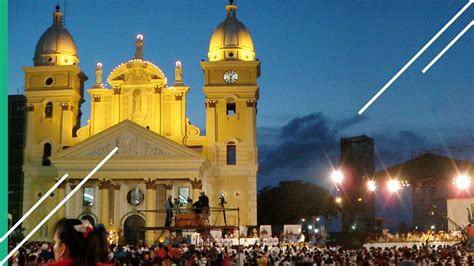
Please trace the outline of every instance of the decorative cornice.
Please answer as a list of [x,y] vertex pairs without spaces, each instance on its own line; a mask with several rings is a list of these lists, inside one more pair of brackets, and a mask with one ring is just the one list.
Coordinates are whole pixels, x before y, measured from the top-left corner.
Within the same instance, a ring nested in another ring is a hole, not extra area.
[[246,103],[247,107],[252,107],[253,109],[256,105],[256,101],[254,100],[247,100]]
[[112,184],[114,190],[120,190],[121,186],[121,184]]
[[162,87],[160,86],[155,86],[154,89],[154,93],[157,94],[161,93],[162,91]]
[[99,95],[93,95],[93,102],[100,102],[101,100],[101,96]]
[[172,190],[173,186],[173,184],[164,184],[165,189],[168,190]]
[[75,188],[78,184],[79,183],[75,183],[71,182],[69,183],[71,190],[75,189]]
[[206,103],[206,108],[215,108],[217,103],[217,101],[215,100],[207,100]]
[[121,88],[120,87],[116,87],[112,89],[114,90],[114,95],[120,95],[121,93]]
[[60,107],[61,106],[63,111],[67,111],[69,108],[69,104],[67,103],[60,103]]
[[179,93],[175,94],[175,100],[177,101],[181,101],[183,98],[184,94],[182,93]]
[[191,185],[192,185],[192,189],[202,189],[202,180],[200,179],[196,179],[196,178],[194,179],[190,179]]
[[67,184],[68,184],[68,180],[67,179],[63,181],[58,187],[60,189],[65,189]]
[[112,187],[112,182],[109,180],[101,180],[100,182],[99,180],[98,186],[100,190],[104,189],[108,189]]
[[157,188],[158,184],[156,181],[156,180],[149,179],[145,179],[146,190],[147,189],[153,189],[153,190]]

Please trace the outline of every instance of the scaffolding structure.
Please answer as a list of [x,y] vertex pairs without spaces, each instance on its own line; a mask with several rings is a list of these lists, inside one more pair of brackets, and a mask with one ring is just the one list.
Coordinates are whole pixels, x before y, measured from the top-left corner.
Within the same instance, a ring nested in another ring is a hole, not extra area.
[[[148,232],[146,231],[160,232],[160,235],[155,240],[161,238],[168,231],[171,239],[176,238],[178,232],[195,232],[199,233],[201,238],[205,244],[215,241],[210,231],[220,230],[221,231],[233,231],[237,230],[238,243],[240,243],[240,208],[210,207],[208,216],[202,213],[188,212],[182,209],[182,213],[177,213],[173,212],[173,226],[158,226],[148,227],[144,226],[137,229],[140,232]],[[226,215],[231,213],[237,214],[236,224],[228,224]],[[159,209],[155,210],[138,210],[139,213],[153,212],[156,213],[166,214],[167,210],[165,209]],[[218,222],[222,214],[224,225]],[[137,243],[140,243],[140,234],[137,234]]]

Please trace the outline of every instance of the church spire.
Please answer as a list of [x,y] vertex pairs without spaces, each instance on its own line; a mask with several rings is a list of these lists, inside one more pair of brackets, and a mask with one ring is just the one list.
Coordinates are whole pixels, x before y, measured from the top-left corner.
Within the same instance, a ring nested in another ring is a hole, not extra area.
[[60,10],[60,7],[58,3],[55,8],[56,10],[53,14],[53,25],[63,26],[63,14]]
[[235,5],[233,0],[229,0],[229,4],[226,7],[226,11],[228,19],[229,18],[235,18],[236,16],[236,14],[237,6]]

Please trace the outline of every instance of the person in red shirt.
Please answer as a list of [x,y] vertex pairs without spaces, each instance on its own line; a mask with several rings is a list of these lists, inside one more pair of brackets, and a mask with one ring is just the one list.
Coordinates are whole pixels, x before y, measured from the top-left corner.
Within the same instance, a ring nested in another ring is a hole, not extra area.
[[98,265],[103,266],[108,265],[108,245],[106,235],[106,231],[103,225],[99,225],[94,228],[86,221],[81,221],[77,219],[68,219],[64,218],[59,220],[55,226],[53,238],[55,243],[53,248],[55,261],[44,265],[51,266],[83,266]]
[[466,245],[468,250],[473,250],[474,248],[474,225],[470,223],[465,229],[465,230],[467,237]]

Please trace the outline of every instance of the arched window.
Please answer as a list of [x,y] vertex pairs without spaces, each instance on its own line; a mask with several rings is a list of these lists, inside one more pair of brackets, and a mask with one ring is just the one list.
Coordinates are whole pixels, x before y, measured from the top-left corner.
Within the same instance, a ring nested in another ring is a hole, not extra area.
[[46,143],[44,146],[43,154],[43,158],[42,165],[45,166],[50,166],[51,164],[49,158],[51,155],[51,149],[52,151],[51,145],[50,143]]
[[50,102],[48,102],[45,107],[45,118],[52,118],[53,112],[53,104]]
[[236,105],[235,101],[231,98],[230,97],[227,101],[226,108],[226,112],[228,116],[232,116],[236,115]]
[[236,147],[235,143],[231,142],[230,141],[227,145],[227,165],[236,165]]

